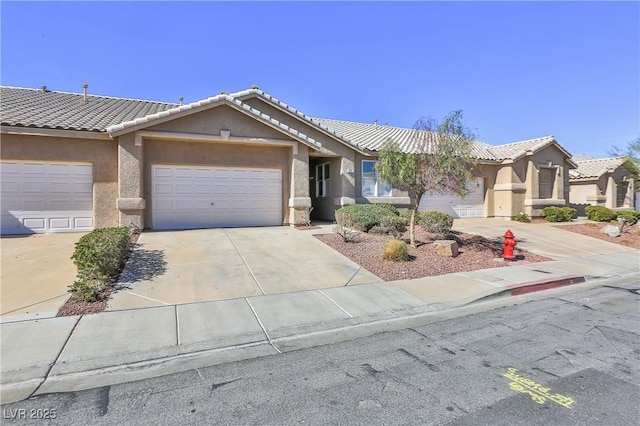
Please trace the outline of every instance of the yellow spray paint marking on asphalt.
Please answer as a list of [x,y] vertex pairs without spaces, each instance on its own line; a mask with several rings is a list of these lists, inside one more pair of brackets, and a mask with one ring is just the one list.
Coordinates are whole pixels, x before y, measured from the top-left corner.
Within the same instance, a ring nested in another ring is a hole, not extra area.
[[534,381],[517,374],[518,370],[514,368],[508,368],[508,371],[502,376],[512,380],[510,387],[512,390],[530,395],[533,401],[539,404],[544,404],[548,400],[556,403],[568,409],[571,409],[575,401],[574,399],[557,393],[553,393],[550,388],[544,386]]

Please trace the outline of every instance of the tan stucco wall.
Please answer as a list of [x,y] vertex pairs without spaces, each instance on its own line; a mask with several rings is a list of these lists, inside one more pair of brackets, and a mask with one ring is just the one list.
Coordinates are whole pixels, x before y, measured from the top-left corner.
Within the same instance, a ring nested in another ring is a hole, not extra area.
[[590,181],[572,182],[570,186],[570,203],[573,204],[593,204],[591,205],[604,204],[605,196],[604,197],[605,192],[604,185],[601,183],[607,179],[601,178],[601,179]]
[[[568,159],[565,154],[554,145],[550,145],[538,152],[521,158],[510,164],[505,164],[498,167],[494,189],[494,204],[493,209],[495,217],[509,218],[522,212],[532,217],[540,216],[544,207],[552,205],[564,205],[568,203],[569,195],[568,173],[569,169]],[[550,166],[556,170],[555,183],[551,199],[540,199],[538,174],[541,167]]]
[[491,165],[478,165],[478,173],[477,177],[484,178],[484,187],[485,191],[484,198],[484,213],[485,217],[493,217],[495,213],[494,212],[495,205],[494,202],[495,193],[493,189],[495,185],[496,179],[497,170],[497,166]]
[[234,109],[229,106],[224,105],[156,125],[145,129],[151,131],[163,131],[180,132],[196,134],[219,135],[221,130],[229,130],[232,137],[256,137],[280,139],[290,139],[290,137],[283,133],[259,122],[254,118]]
[[232,143],[208,143],[150,140],[144,140],[144,156],[145,160],[144,173],[144,192],[146,200],[145,223],[147,227],[151,225],[152,208],[151,166],[159,164],[174,165],[195,165],[215,167],[238,167],[280,169],[282,174],[283,223],[288,223],[289,217],[288,201],[290,196],[290,182],[291,148],[285,147],[273,147],[244,145]]
[[[136,157],[144,165],[142,197],[146,200],[146,209],[143,214],[145,226],[150,226],[152,214],[151,186],[150,182],[151,164],[173,164],[269,168],[276,168],[282,170],[283,188],[283,223],[302,223],[304,210],[310,203],[308,183],[308,166],[309,150],[307,146],[292,139],[287,133],[273,128],[229,106],[223,105],[146,128],[146,132],[167,132],[173,135],[186,134],[219,138],[215,141],[201,142],[191,142],[153,136],[153,138],[143,136],[143,153]],[[131,148],[135,136],[130,134],[131,141],[120,144],[125,148],[126,153],[135,152],[135,147]],[[222,130],[230,131],[230,140],[224,141],[221,135]],[[132,161],[127,167],[135,174],[135,165]],[[120,158],[125,159],[129,157],[123,153]],[[282,143],[289,146],[273,146]],[[135,193],[135,188],[128,192]]]
[[93,164],[93,186],[94,228],[103,227],[118,226],[118,212],[116,208],[116,200],[118,192],[117,143],[112,140],[80,139],[42,136],[3,134],[1,141],[1,160],[14,160],[74,162],[84,162]]

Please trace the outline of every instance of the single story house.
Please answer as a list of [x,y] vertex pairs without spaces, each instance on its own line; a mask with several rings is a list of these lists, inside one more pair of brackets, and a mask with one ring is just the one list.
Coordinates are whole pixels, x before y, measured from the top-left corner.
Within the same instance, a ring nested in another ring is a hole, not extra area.
[[[234,93],[225,92],[187,105],[90,95],[84,85],[84,93],[69,93],[40,89],[1,87],[1,147],[0,156],[2,216],[1,229],[2,234],[85,231],[97,227],[134,225],[141,228],[164,229],[247,226],[290,225],[303,223],[310,207],[314,219],[333,220],[335,208],[356,203],[391,203],[404,208],[412,204],[407,194],[380,182],[374,168],[380,146],[390,137],[410,151],[414,130],[390,126],[313,118],[255,87]],[[419,208],[444,210],[458,217],[492,217],[509,219],[520,211],[536,217],[545,206],[569,203],[569,170],[576,167],[569,154],[552,136],[495,146],[475,141],[474,153],[478,160],[478,177],[470,184],[471,194],[464,199],[432,195],[425,197]]]
[[584,215],[584,208],[589,205],[598,205],[613,209],[631,209],[635,208],[636,189],[634,183],[634,177],[638,172],[635,166],[625,157],[614,157],[612,158],[598,158],[574,160],[578,167],[570,171],[570,195],[569,200],[571,205],[578,210],[578,215]]

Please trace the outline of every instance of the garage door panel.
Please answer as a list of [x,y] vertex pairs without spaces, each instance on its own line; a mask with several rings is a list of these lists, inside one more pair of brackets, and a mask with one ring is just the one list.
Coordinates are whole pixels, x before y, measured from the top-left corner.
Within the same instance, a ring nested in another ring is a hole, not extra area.
[[152,226],[157,229],[171,229],[217,227],[278,225],[282,224],[282,195],[281,172],[277,170],[231,168],[167,166],[152,166]]
[[169,195],[172,194],[172,186],[170,183],[162,184],[158,183],[153,185],[153,193],[158,194],[165,194]]
[[449,214],[455,218],[471,218],[484,217],[484,180],[481,178],[470,180],[467,186],[468,194],[463,198],[453,195],[429,194],[425,194],[421,201],[419,208],[420,211],[434,210],[443,212]]
[[46,221],[46,219],[41,217],[29,217],[27,216],[22,219],[23,226],[31,230],[36,231],[45,231],[46,229],[45,225]]
[[93,169],[91,164],[30,162],[1,162],[0,167],[0,179],[2,183],[0,190],[2,217],[0,228],[2,234],[11,234],[84,231],[93,229]]

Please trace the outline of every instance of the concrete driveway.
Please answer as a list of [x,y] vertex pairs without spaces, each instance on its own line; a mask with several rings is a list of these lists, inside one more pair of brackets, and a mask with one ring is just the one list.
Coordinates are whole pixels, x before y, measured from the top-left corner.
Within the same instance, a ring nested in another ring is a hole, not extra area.
[[546,223],[527,224],[513,221],[507,221],[490,218],[478,219],[454,219],[453,230],[467,233],[480,235],[489,238],[502,238],[507,229],[511,229],[518,243],[518,248],[522,248],[534,253],[549,257],[553,259],[559,259],[600,254],[614,253],[635,250],[631,248],[568,231],[561,229],[565,225]]
[[0,321],[4,322],[21,320],[53,317],[70,296],[68,286],[72,284],[76,275],[76,268],[71,259],[76,243],[82,235],[78,233],[58,234],[1,237],[0,241],[1,249],[1,264],[0,279],[1,285],[0,300],[1,312]]
[[119,291],[114,293],[108,305],[108,310],[118,310],[248,297],[378,282],[382,280],[319,241],[308,232],[286,227],[212,229],[158,232],[143,232],[140,236],[137,247],[126,266],[118,284]]

